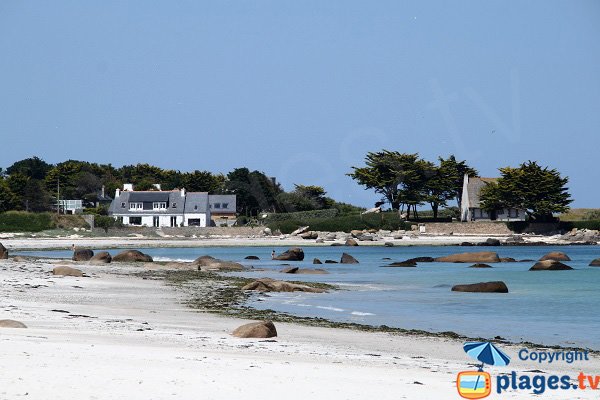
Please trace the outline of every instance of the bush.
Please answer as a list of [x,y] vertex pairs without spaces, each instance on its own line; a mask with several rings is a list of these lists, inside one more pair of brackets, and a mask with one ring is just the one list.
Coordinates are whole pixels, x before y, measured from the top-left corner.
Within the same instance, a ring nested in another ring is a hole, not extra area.
[[317,210],[296,212],[286,213],[275,213],[267,214],[267,217],[263,219],[264,223],[268,225],[275,222],[288,221],[305,221],[317,219],[324,219],[333,218],[338,215],[338,209],[326,209],[324,210]]
[[118,227],[119,228],[123,227],[123,224],[119,221],[117,221],[114,217],[98,215],[100,216],[95,216],[94,221],[94,223],[95,227],[105,229],[103,230],[107,233],[110,228]]
[[54,228],[55,224],[50,213],[36,213],[12,211],[7,211],[9,212],[0,213],[0,232],[37,232]]
[[571,230],[574,228],[581,229],[596,230],[600,230],[600,220],[587,220],[583,221],[578,221],[560,222],[560,229],[567,231]]
[[341,216],[332,218],[311,219],[302,221],[294,220],[290,220],[274,222],[268,225],[273,231],[278,230],[284,233],[290,233],[302,226],[309,226],[310,230],[321,231],[335,232],[339,231],[348,232],[352,230],[375,229],[394,230],[410,230],[412,224],[402,221],[396,212],[390,213],[358,215]]

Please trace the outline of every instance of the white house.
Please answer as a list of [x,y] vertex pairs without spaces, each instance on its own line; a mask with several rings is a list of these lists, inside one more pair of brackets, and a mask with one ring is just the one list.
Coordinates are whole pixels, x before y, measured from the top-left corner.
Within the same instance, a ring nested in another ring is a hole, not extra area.
[[[159,227],[169,227],[192,226],[206,227],[211,225],[211,218],[210,195],[206,192],[186,192],[185,189],[170,191],[134,191],[132,184],[126,184],[123,191],[116,189],[115,197],[109,208],[109,214],[120,221],[125,225]],[[236,195],[218,195],[220,206],[224,203],[233,205],[235,211]]]
[[461,219],[463,222],[470,221],[491,221],[495,220],[504,221],[524,221],[526,215],[525,210],[510,208],[501,209],[488,212],[481,208],[480,199],[480,195],[481,189],[490,183],[496,182],[498,178],[492,178],[470,177],[465,173],[464,177],[461,204]]

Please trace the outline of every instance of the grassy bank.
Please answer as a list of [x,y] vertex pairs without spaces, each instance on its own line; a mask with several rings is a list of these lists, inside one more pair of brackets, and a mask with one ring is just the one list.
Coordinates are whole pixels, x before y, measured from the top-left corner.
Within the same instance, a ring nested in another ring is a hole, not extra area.
[[81,216],[75,215],[58,215],[51,213],[35,213],[19,211],[9,211],[0,214],[0,232],[39,232],[52,229],[89,228],[88,224],[84,220]]

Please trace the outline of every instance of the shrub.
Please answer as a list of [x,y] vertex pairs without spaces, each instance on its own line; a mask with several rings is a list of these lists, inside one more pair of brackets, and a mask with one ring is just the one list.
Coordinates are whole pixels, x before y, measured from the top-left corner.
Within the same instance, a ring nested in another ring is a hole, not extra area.
[[13,211],[7,211],[9,212],[0,213],[0,232],[37,232],[54,228],[55,226],[50,213],[36,213]]
[[412,224],[403,221],[399,218],[398,213],[390,213],[342,216],[332,218],[310,219],[301,221],[295,220],[290,220],[274,222],[268,225],[273,231],[279,230],[283,233],[290,233],[302,226],[309,226],[310,230],[335,232],[339,231],[348,232],[352,230],[375,229],[396,230],[410,230]]
[[315,219],[319,219],[332,218],[338,215],[338,209],[326,209],[324,210],[317,210],[296,212],[286,213],[275,213],[267,214],[267,217],[263,219],[265,224],[270,224],[275,222],[286,221],[306,221]]

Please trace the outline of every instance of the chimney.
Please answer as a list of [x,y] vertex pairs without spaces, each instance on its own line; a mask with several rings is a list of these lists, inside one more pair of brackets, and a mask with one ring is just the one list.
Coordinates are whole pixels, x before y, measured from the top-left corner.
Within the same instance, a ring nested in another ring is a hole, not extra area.
[[184,198],[186,194],[185,188],[182,188],[181,191],[181,197]]
[[103,184],[101,191],[101,195],[103,199],[105,196],[105,186]]
[[118,198],[120,195],[120,189],[117,188],[115,194],[115,198]]

